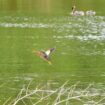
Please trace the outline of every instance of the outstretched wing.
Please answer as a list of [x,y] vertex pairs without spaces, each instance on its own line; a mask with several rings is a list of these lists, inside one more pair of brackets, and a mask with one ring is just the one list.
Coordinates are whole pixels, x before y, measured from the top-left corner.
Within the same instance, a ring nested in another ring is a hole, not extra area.
[[49,50],[45,51],[45,54],[48,56],[56,49],[54,48],[50,48]]
[[45,51],[34,51],[34,53],[46,61],[51,65],[52,64],[50,60],[50,54],[56,49],[54,48],[50,48],[49,50]]

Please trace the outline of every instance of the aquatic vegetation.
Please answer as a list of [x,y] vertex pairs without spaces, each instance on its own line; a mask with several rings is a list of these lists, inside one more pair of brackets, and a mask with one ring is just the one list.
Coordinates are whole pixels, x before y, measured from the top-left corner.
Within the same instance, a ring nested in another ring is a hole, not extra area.
[[51,89],[50,84],[50,83],[46,85],[46,84],[42,86],[43,85],[39,85],[35,87],[33,88],[35,89],[32,89],[31,84],[32,81],[31,80],[27,86],[23,86],[23,87],[20,91],[16,97],[17,98],[12,99],[12,98],[7,99],[5,103],[3,104],[6,105],[40,105],[38,104],[45,105],[68,105],[73,104],[78,105],[76,104],[81,105],[103,105],[103,104],[105,101],[105,93],[104,89],[103,91],[96,88],[94,88],[94,84],[90,84],[86,87],[84,88],[80,88],[79,86],[79,82],[77,82],[76,84],[69,86],[68,83],[69,82],[65,82],[64,84],[57,88],[53,89]]

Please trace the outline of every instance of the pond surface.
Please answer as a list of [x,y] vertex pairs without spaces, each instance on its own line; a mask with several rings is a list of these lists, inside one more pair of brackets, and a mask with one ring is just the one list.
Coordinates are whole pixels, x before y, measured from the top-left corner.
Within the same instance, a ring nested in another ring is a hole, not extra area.
[[[14,98],[20,90],[24,85],[29,83],[29,81],[33,80],[36,86],[41,83],[45,83],[50,82],[54,84],[54,87],[57,87],[67,81],[69,81],[69,85],[74,84],[79,81],[83,88],[89,84],[94,83],[96,87],[103,89],[105,84],[105,25],[105,15],[104,11],[105,11],[104,5],[105,1],[104,0],[90,1],[92,0],[85,1],[83,0],[75,2],[80,11],[81,9],[85,11],[89,9],[92,9],[96,11],[96,16],[89,17],[83,16],[85,17],[74,17],[70,16],[71,7],[73,3],[72,1],[58,0],[59,1],[53,0],[45,0],[45,3],[41,0],[5,0],[1,0],[0,3],[0,60],[0,103],[3,104],[9,97]],[[51,55],[52,66],[38,57],[32,52],[35,50],[46,50],[53,47],[56,47],[56,51]]]

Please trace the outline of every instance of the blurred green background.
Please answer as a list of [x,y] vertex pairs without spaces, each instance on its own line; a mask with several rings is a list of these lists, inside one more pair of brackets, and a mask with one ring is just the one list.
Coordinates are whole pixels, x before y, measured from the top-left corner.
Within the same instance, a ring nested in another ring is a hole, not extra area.
[[[102,90],[105,83],[105,44],[105,12],[104,3],[105,5],[105,0],[79,0],[75,1],[71,0],[16,0],[0,0],[0,85],[0,104],[2,105],[10,96],[12,100],[18,93],[23,86],[28,84],[32,79],[34,83],[34,87],[41,83],[47,84],[49,81],[52,87],[58,87],[66,81],[70,80],[69,85],[75,84],[79,80],[83,88],[89,84],[93,83]],[[56,47],[56,51],[51,55],[52,66],[38,57],[33,53],[33,50],[46,50],[53,47]],[[70,16],[71,8],[75,4],[78,10],[84,10],[82,11],[92,10],[96,11],[96,16],[92,17],[74,17]]]

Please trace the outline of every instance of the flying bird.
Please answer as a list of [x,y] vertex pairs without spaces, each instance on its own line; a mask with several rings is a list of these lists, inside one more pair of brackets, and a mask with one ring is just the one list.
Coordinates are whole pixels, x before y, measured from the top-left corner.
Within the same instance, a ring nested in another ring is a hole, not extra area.
[[35,54],[46,61],[50,64],[52,64],[50,58],[51,53],[56,50],[54,49],[56,48],[51,48],[45,51],[34,51]]

